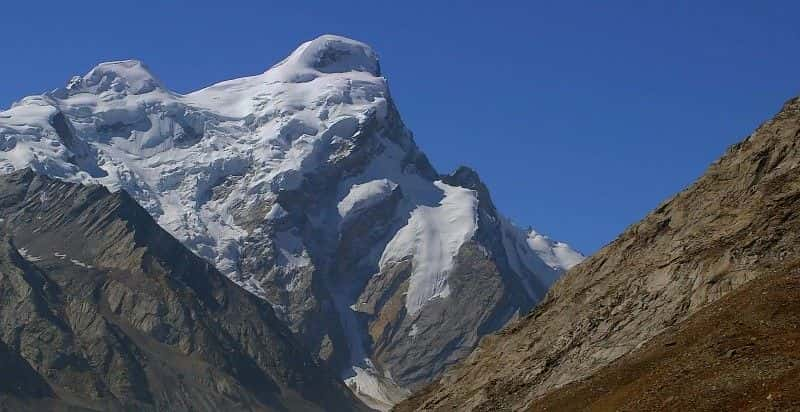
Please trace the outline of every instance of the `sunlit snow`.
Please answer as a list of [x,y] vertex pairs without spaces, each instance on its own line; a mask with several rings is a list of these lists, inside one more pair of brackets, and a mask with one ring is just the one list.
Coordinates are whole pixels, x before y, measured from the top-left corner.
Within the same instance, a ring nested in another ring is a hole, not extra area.
[[[384,134],[378,126],[388,126],[392,106],[387,84],[374,51],[366,44],[338,36],[326,35],[305,43],[272,68],[258,75],[225,81],[185,95],[172,92],[142,62],[131,60],[103,63],[52,92],[22,99],[0,115],[0,174],[28,167],[66,181],[104,185],[111,190],[126,190],[162,227],[245,288],[261,297],[267,296],[257,280],[241,270],[242,254],[249,235],[264,233],[270,225],[289,225],[292,217],[308,222],[312,231],[303,233],[286,226],[269,231],[277,265],[289,273],[313,266],[309,233],[336,240],[350,218],[389,199],[396,200],[394,222],[401,222],[385,248],[376,246],[363,254],[362,261],[378,270],[411,256],[412,270],[405,304],[409,314],[419,313],[430,300],[449,297],[448,276],[460,247],[476,235],[478,202],[476,192],[444,183],[415,169],[407,160],[418,151],[407,128]],[[564,271],[583,258],[566,245],[503,222],[503,245],[515,270],[532,296],[537,296]],[[349,148],[369,137],[378,149],[338,182],[336,202],[318,215],[290,216],[290,206],[276,201],[278,193],[299,189],[316,170],[350,155]],[[348,383],[379,402],[391,401],[402,395],[388,376],[379,373],[360,348],[353,353],[353,366],[346,371]],[[344,292],[336,295],[343,323],[348,324],[354,297]],[[238,212],[257,209],[259,222],[243,225]],[[55,256],[84,268],[90,266],[56,251]],[[353,340],[362,333],[354,323],[346,334]],[[297,287],[299,279],[291,279],[283,285],[287,290]],[[336,291],[349,291],[349,285],[332,285]]]

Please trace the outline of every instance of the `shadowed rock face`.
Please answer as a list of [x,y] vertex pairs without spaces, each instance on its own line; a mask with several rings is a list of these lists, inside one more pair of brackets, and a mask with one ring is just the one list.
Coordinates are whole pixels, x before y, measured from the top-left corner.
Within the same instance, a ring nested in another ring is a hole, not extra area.
[[[518,410],[536,406],[536,398],[554,389],[589,376],[611,362],[632,351],[666,329],[682,322],[695,312],[751,280],[773,272],[798,255],[800,244],[800,98],[788,101],[778,114],[741,143],[734,145],[693,185],[665,202],[641,221],[631,226],[609,245],[570,271],[558,281],[534,311],[497,335],[485,338],[473,354],[416,397],[399,406],[397,410]],[[723,333],[712,328],[708,333]]]
[[274,315],[268,303],[239,288],[161,229],[146,212],[124,192],[112,194],[101,186],[84,186],[57,181],[25,170],[0,177],[0,363],[5,377],[14,376],[14,382],[0,381],[0,404],[11,409],[162,410],[360,410],[365,409],[335,377],[313,359]]

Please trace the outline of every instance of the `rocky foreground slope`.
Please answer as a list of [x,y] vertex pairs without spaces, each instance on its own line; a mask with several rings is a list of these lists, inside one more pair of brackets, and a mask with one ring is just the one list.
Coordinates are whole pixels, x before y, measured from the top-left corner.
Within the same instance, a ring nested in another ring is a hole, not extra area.
[[795,262],[754,280],[699,311],[684,322],[669,328],[639,349],[618,359],[586,380],[574,382],[535,400],[530,406],[529,411],[675,411],[780,410],[800,410],[800,287],[800,266]]
[[[567,384],[589,377],[615,360],[637,349],[666,329],[679,327],[691,315],[751,280],[783,271],[787,263],[796,261],[800,246],[800,99],[795,98],[785,104],[781,111],[742,142],[733,146],[693,185],[662,204],[639,223],[634,224],[598,253],[577,266],[555,284],[546,297],[533,312],[495,336],[487,337],[470,356],[422,393],[400,406],[397,410],[522,410],[537,407],[537,398]],[[728,332],[707,324],[706,333],[722,337]],[[646,395],[619,391],[614,393],[635,398]],[[699,384],[703,378],[680,377]]]
[[0,177],[0,372],[0,410],[66,410],[207,411],[368,410],[332,372],[315,361],[274,314],[270,305],[235,285],[205,261],[192,253],[156,224],[147,212],[123,191],[113,194],[101,186],[88,187],[56,180],[25,170]]
[[0,114],[0,174],[26,168],[66,181],[102,185],[127,192],[166,230],[237,283],[268,302],[312,350],[373,405],[384,408],[437,376],[442,370],[468,354],[481,336],[503,326],[518,313],[528,312],[563,271],[583,259],[579,253],[536,232],[520,230],[498,212],[477,173],[465,168],[441,176],[418,148],[392,100],[375,51],[363,43],[330,34],[303,44],[284,60],[260,75],[226,81],[185,95],[171,91],[139,61],[107,62],[45,95],[27,97]]

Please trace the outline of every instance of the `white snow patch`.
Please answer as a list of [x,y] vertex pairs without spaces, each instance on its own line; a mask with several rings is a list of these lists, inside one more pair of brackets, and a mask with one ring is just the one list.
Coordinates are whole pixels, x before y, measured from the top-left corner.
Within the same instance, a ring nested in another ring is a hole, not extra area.
[[353,213],[367,209],[381,202],[391,195],[392,192],[398,185],[387,179],[377,179],[365,183],[353,185],[345,197],[338,203],[337,208],[340,216],[343,220]]
[[517,276],[525,289],[528,296],[535,301],[540,300],[553,283],[567,270],[584,259],[583,255],[563,243],[554,241],[548,237],[537,233],[532,229],[526,232],[518,228],[507,218],[500,215],[503,245],[512,270]]
[[288,213],[279,203],[275,202],[265,216],[265,220],[272,221],[281,219],[289,215]]
[[472,238],[477,228],[477,213],[478,201],[476,192],[468,189],[448,185],[436,180],[435,185],[444,192],[444,197],[438,206],[419,206],[412,213],[407,225],[400,229],[389,243],[380,259],[380,268],[391,262],[396,262],[408,256],[412,256],[412,270],[405,305],[409,314],[414,315],[430,300],[436,298],[446,298],[450,292],[447,283],[447,276],[452,267],[453,261],[463,243]]
[[389,411],[396,404],[410,395],[410,391],[397,386],[390,377],[379,376],[370,370],[354,366],[353,371],[355,375],[344,380],[346,385],[363,401],[370,407],[382,411]]
[[585,259],[581,253],[573,249],[566,243],[555,241],[544,235],[540,234],[533,230],[531,230],[527,238],[527,243],[547,265],[555,269],[568,270]]
[[78,266],[89,269],[93,269],[93,266],[86,264],[76,259],[70,259],[70,262]]
[[42,258],[38,256],[35,256],[30,254],[28,249],[26,248],[22,248],[18,249],[20,256],[21,256],[25,259],[30,262],[37,262],[42,260]]

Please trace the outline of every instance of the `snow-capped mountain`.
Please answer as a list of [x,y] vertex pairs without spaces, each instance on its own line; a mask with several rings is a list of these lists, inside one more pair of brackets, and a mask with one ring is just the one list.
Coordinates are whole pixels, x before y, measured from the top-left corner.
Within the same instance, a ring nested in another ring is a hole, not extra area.
[[391,99],[376,53],[367,44],[327,34],[302,45],[284,60],[260,75],[223,82],[186,95],[171,92],[138,60],[103,63],[84,76],[71,79],[66,86],[43,95],[27,97],[0,114],[0,174],[26,168],[71,182],[96,183],[128,192],[170,233],[244,288],[265,299],[315,353],[339,370],[353,389],[375,407],[386,407],[437,376],[443,368],[470,353],[480,337],[501,327],[512,317],[531,308],[560,274],[584,258],[568,246],[532,231],[521,231],[496,210],[483,183],[473,171],[464,167],[449,175],[439,175],[415,143]]

